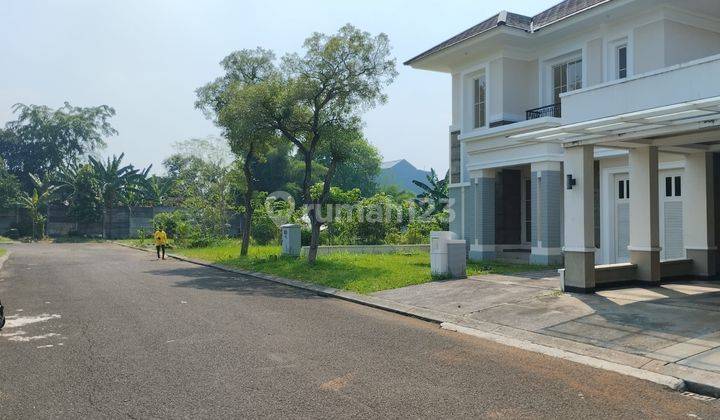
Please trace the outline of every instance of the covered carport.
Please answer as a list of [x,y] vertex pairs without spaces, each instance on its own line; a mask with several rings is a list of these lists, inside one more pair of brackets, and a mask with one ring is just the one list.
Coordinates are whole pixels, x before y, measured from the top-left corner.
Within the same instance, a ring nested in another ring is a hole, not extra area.
[[[720,151],[720,96],[708,98],[567,124],[552,128],[517,134],[510,137],[512,141],[558,142],[564,147],[564,252],[565,262],[564,285],[568,291],[592,291],[598,286],[633,281],[658,284],[662,279],[689,276],[703,278],[714,278],[718,272],[717,261],[715,182],[715,154]],[[629,262],[602,266],[595,264],[595,177],[594,164],[595,148],[627,150],[632,193],[629,197]],[[659,205],[658,156],[660,152],[681,154],[685,161],[683,188],[683,241],[687,258],[661,262]]]

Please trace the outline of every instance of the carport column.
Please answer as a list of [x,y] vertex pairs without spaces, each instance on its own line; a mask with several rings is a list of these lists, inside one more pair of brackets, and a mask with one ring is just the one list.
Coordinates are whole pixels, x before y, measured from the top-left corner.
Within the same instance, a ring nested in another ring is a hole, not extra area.
[[[595,288],[595,244],[594,237],[595,233],[594,224],[594,164],[593,145],[569,147],[565,149],[564,169],[566,178],[563,184],[564,190],[564,245],[565,267],[564,286],[566,291],[577,292],[592,292]],[[568,185],[568,176],[574,181],[576,185]]]
[[630,262],[638,266],[637,271],[638,281],[655,283],[660,281],[659,215],[658,166],[658,151],[656,146],[648,146],[629,150],[630,179],[630,244],[628,248],[630,252]]
[[703,277],[712,277],[717,274],[715,265],[717,250],[715,243],[715,211],[713,194],[714,190],[713,161],[711,153],[699,153],[686,155],[686,161],[684,181],[682,185],[683,190],[683,221],[684,243],[686,247],[687,258],[693,259],[693,274]]
[[553,162],[549,161],[531,163],[531,193],[532,213],[531,218],[532,238],[532,247],[530,262],[534,264],[558,264],[562,262],[561,247],[561,235],[563,191],[561,162]]
[[470,249],[469,256],[471,260],[491,260],[496,258],[495,229],[495,191],[496,173],[495,169],[483,169],[472,174],[471,187],[474,191],[474,204],[476,220],[474,221],[475,233],[474,241],[470,241]]

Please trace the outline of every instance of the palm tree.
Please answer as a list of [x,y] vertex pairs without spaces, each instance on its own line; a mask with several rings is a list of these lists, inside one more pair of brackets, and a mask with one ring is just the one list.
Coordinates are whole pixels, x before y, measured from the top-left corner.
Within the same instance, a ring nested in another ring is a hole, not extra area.
[[423,190],[414,200],[417,205],[425,211],[428,210],[428,206],[432,205],[432,209],[429,215],[433,215],[442,212],[448,204],[448,173],[443,180],[439,180],[435,170],[431,168],[431,173],[426,176],[428,182],[426,183],[416,180],[411,181]]
[[143,185],[146,181],[151,166],[142,171],[136,169],[131,165],[121,166],[121,162],[124,157],[124,153],[119,156],[114,156],[108,159],[104,162],[99,161],[92,157],[89,157],[90,162],[93,167],[98,184],[98,186],[105,210],[103,218],[103,236],[111,240],[112,234],[112,210],[115,205],[122,200],[127,199],[128,193],[133,192],[141,192]]
[[[42,181],[35,174],[29,174],[34,186],[32,193],[28,193],[24,191],[20,193],[17,204],[23,208],[27,209],[30,213],[32,225],[32,239],[38,239],[44,237],[44,225],[45,217],[42,213],[42,210],[50,199],[57,188]],[[38,227],[40,228],[38,233]]]

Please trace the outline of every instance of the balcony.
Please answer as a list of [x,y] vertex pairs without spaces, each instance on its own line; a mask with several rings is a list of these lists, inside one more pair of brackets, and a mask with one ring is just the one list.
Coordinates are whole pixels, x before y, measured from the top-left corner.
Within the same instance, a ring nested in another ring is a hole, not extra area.
[[570,124],[602,118],[642,111],[670,105],[696,101],[712,97],[720,96],[720,54],[650,72],[573,91],[561,95],[563,108],[563,124]]
[[529,110],[526,111],[526,120],[530,120],[535,119],[546,117],[550,117],[561,118],[561,103],[556,103],[554,104]]

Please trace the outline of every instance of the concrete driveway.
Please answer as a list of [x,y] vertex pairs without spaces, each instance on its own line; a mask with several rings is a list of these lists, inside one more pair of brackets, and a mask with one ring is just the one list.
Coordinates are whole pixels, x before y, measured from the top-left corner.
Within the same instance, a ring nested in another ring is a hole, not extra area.
[[230,274],[174,260],[158,261],[150,254],[107,244],[37,244],[11,246],[12,254],[0,273],[0,297],[7,306],[10,325],[0,333],[0,412],[3,418],[44,418],[166,417],[178,418],[256,417],[330,418],[347,417],[418,418],[472,417],[539,418],[637,417],[716,418],[720,415],[718,401],[698,401],[654,384],[442,330],[437,325],[263,281]]
[[638,287],[601,291],[590,295],[564,294],[559,291],[559,277],[551,271],[510,276],[490,275],[459,280],[435,282],[377,293],[373,295],[385,299],[465,317],[472,320],[496,324],[609,349],[628,354],[713,372],[720,373],[720,283],[698,282],[691,281],[666,284],[659,287]]

